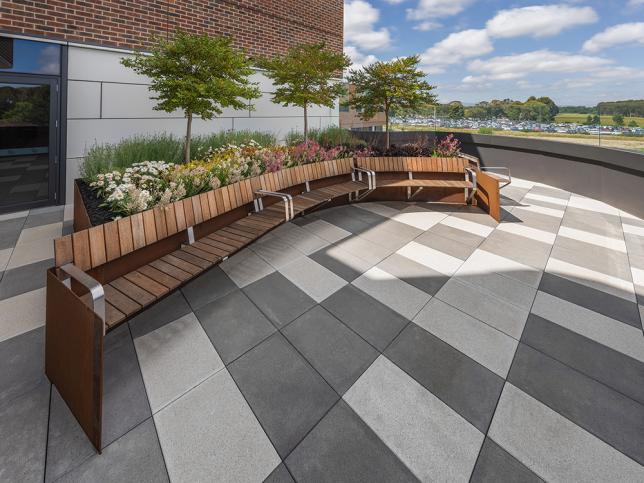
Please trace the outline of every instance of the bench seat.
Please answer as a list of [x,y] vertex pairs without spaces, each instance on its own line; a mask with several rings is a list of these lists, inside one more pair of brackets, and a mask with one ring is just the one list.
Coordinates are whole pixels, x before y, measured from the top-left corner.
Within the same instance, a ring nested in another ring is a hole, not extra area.
[[378,177],[377,180],[377,188],[410,187],[420,187],[447,188],[472,189],[474,186],[471,181],[461,180],[422,179],[382,179]]

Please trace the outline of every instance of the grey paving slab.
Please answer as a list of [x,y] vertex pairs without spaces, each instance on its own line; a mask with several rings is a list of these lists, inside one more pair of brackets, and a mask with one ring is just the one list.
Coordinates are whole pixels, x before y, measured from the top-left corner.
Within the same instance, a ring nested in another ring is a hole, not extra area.
[[394,253],[377,265],[377,267],[405,282],[431,295],[435,295],[449,279],[449,277],[441,273],[401,255]]
[[644,256],[644,238],[633,234],[625,233],[624,238],[627,248],[629,255],[633,254],[641,257]]
[[49,259],[9,269],[5,271],[0,282],[0,301],[18,295],[44,287],[46,283],[46,270],[53,266],[53,259]]
[[275,332],[275,328],[243,292],[237,290],[204,306],[195,313],[209,338],[224,362],[228,364],[241,355]]
[[38,482],[43,481],[45,468],[45,456],[47,440],[47,425],[50,391],[50,384],[43,382],[15,399],[0,404],[0,451],[0,480],[10,482]]
[[251,250],[247,248],[242,250],[230,258],[220,264],[221,269],[234,281],[237,286],[241,288],[254,282],[275,271],[273,267]]
[[520,283],[502,274],[496,273],[481,273],[476,270],[472,270],[466,263],[454,276],[454,280],[466,284],[475,286],[480,289],[491,294],[493,296],[528,311],[532,305],[536,292],[536,288],[526,284]]
[[96,481],[107,482],[137,481],[142,482],[162,482],[169,481],[156,432],[152,420],[149,419],[103,450],[101,455],[96,454],[78,467],[65,475],[58,481],[63,482]]
[[639,402],[644,405],[644,363],[623,354],[536,315],[531,314],[528,318],[522,337],[522,342],[549,356]]
[[202,382],[216,372],[223,369],[224,365],[195,316],[192,313],[134,340],[152,412],[155,413],[171,402]]
[[232,363],[228,369],[279,454],[282,458],[289,454],[301,440],[338,399],[338,395],[324,380],[295,350],[280,333],[274,335]]
[[506,383],[497,408],[488,436],[527,467],[546,481],[574,481],[595,482],[618,481],[641,481],[644,477],[644,467],[522,391],[511,384]]
[[387,346],[407,324],[408,320],[354,286],[348,285],[326,300],[321,304],[329,311],[361,336],[368,342],[380,351],[384,350]]
[[436,295],[437,298],[482,321],[518,340],[521,335],[528,314],[528,310],[506,302],[473,285],[466,285],[451,278]]
[[641,328],[641,323],[637,304],[608,293],[546,272],[543,276],[538,290],[545,292],[604,315],[611,318],[639,328]]
[[474,466],[484,435],[466,421],[459,415],[385,357],[381,356],[344,396],[345,400],[421,481],[466,481]]
[[[360,233],[360,237],[370,241],[391,251],[395,251],[405,245],[412,240],[418,235],[418,231],[401,223],[396,224],[409,228],[405,230],[393,231],[395,226],[390,226],[389,229],[385,228],[384,223],[373,226],[366,230]],[[414,234],[404,233],[410,229],[414,230]]]
[[64,217],[64,207],[61,206],[54,210],[46,211],[31,210],[28,216],[25,221],[24,228],[31,228],[43,225],[46,225],[54,223],[62,222]]
[[337,243],[337,246],[357,257],[371,264],[372,266],[378,263],[388,256],[394,251],[372,242],[359,236],[352,236],[344,239]]
[[595,213],[575,207],[568,207],[562,220],[562,225],[572,228],[607,236],[620,237],[623,232],[620,216],[602,213]]
[[480,245],[480,248],[487,251],[513,260],[525,265],[531,266],[541,270],[545,268],[552,247],[549,244],[512,233],[496,230]]
[[537,483],[544,481],[540,478],[492,440],[490,438],[486,438],[480,452],[478,460],[470,479],[470,483]]
[[552,249],[551,257],[582,267],[596,271],[614,277],[627,281],[631,280],[630,268],[627,255],[616,251],[569,238],[563,237],[558,237]]
[[255,253],[272,266],[273,268],[278,269],[304,256],[304,254],[288,243],[282,237],[276,236],[266,236],[248,247]]
[[302,219],[309,220],[309,221],[305,226],[306,229],[315,235],[331,243],[335,243],[351,235],[351,232],[350,232],[321,219],[317,219],[310,217],[306,217]]
[[511,365],[518,342],[502,332],[435,298],[433,298],[414,319],[415,323],[497,374],[504,379]]
[[220,267],[214,267],[204,273],[181,288],[181,291],[192,309],[195,310],[237,289],[235,284],[225,273]]
[[644,406],[637,402],[541,353],[524,344],[520,344],[507,380],[518,388],[564,416],[573,422],[641,464],[644,462]]
[[520,223],[525,226],[541,230],[552,233],[557,233],[562,220],[559,217],[551,216],[545,214],[524,209],[518,207],[512,211],[512,215],[516,218],[513,222]]
[[279,463],[280,459],[227,370],[222,370],[155,415],[155,420],[170,479],[175,482],[192,482],[197,481],[232,482],[263,481]]
[[[470,244],[462,243],[451,238],[446,237],[430,231],[424,233],[415,239],[416,242],[465,261],[475,250],[479,243],[475,244]],[[441,226],[451,230],[457,230],[445,225],[438,224],[436,227]]]
[[478,247],[485,239],[485,237],[481,236],[443,224],[439,223],[430,228],[427,232],[419,236],[416,241],[420,243],[429,244],[434,236],[438,235],[438,236],[452,240],[460,244],[473,248]]
[[353,281],[373,266],[372,263],[366,261],[358,257],[336,245],[331,245],[320,250],[310,255],[310,258],[342,278],[348,282]]
[[249,298],[274,325],[278,328],[285,326],[311,308],[315,305],[315,301],[287,279],[280,272],[275,272],[252,284],[245,287],[243,291]]
[[191,312],[191,308],[180,291],[176,291],[159,301],[130,320],[129,325],[134,338],[138,338],[188,314]]
[[282,333],[293,345],[340,395],[344,394],[377,357],[379,353],[371,346],[337,319],[320,305],[305,313],[284,329]]
[[0,249],[4,249],[14,247],[20,235],[20,233],[24,225],[26,218],[22,217],[8,220],[0,221]]
[[289,472],[284,463],[280,463],[280,465],[265,479],[263,483],[295,483],[295,482]]
[[560,189],[548,186],[536,185],[531,188],[530,193],[558,198],[562,200],[569,200],[571,193]]
[[307,436],[286,460],[286,464],[297,481],[334,482],[342,481],[387,482],[413,482],[418,481],[408,469],[374,433],[348,406],[341,400]]
[[318,213],[317,216],[321,219],[342,229],[351,233],[356,234],[360,233],[368,229],[370,225],[362,220],[355,217],[349,217],[337,208],[335,209],[325,210]]
[[388,358],[483,433],[487,430],[503,385],[503,379],[432,334],[415,324],[409,324],[384,353]]
[[340,289],[348,283],[345,280],[308,257],[305,257],[296,261],[281,268],[280,271],[283,275],[318,303],[325,299]]
[[[294,248],[301,253],[308,255],[328,245],[330,243],[307,230],[294,224],[289,223],[280,226],[272,232],[273,235]],[[283,256],[278,258],[280,266],[287,262],[287,257]],[[297,253],[290,253],[293,259],[297,258]]]
[[0,342],[0,379],[0,405],[5,403],[27,392],[45,381],[44,368],[44,328],[41,327],[4,341]]

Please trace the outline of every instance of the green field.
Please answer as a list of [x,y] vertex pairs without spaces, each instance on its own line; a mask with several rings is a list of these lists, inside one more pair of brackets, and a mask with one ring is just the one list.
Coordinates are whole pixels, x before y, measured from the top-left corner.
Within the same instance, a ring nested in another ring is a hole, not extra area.
[[[589,114],[571,113],[563,113],[556,116],[555,121],[559,123],[563,123],[565,122],[583,124],[586,120]],[[624,117],[624,125],[627,126],[633,120],[637,123],[639,127],[644,127],[644,117]],[[602,125],[613,125],[614,123],[611,115],[602,115],[601,118]]]

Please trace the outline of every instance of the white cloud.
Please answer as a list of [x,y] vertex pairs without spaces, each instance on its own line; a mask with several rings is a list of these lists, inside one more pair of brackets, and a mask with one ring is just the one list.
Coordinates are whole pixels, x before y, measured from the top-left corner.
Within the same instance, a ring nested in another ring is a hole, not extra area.
[[358,70],[364,66],[372,63],[378,61],[378,59],[376,56],[369,54],[370,55],[365,54],[355,47],[353,46],[344,46],[344,53],[351,59],[352,63],[351,69]]
[[536,38],[556,35],[566,29],[579,25],[595,23],[598,19],[597,13],[590,7],[577,7],[566,5],[537,5],[499,11],[492,19],[487,22],[487,30],[492,37],[507,38],[522,36],[532,36]]
[[475,0],[419,0],[417,6],[414,8],[407,9],[407,17],[411,20],[421,21],[431,19],[453,16],[463,11],[465,8]]
[[438,42],[421,54],[421,66],[426,73],[439,73],[444,72],[446,66],[461,63],[464,59],[479,56],[492,52],[493,46],[485,29],[471,29],[450,34],[444,39]]
[[478,59],[469,63],[468,69],[480,75],[466,77],[462,82],[479,82],[483,80],[506,80],[519,79],[535,73],[566,73],[598,71],[614,62],[610,60],[598,57],[545,50],[539,50],[525,53],[506,56],[499,56],[484,60]]
[[387,4],[388,3],[394,5],[400,4],[404,2],[406,0],[385,0]]
[[375,29],[380,16],[379,10],[374,7],[369,3],[363,0],[344,1],[344,36],[346,45],[354,45],[363,50],[371,50],[384,49],[390,46],[391,40],[390,33],[387,28]]
[[607,48],[622,44],[628,44],[635,43],[644,44],[644,22],[637,22],[633,23],[627,23],[615,25],[592,37],[584,43],[583,48],[585,52],[595,53]]
[[629,8],[630,7],[644,6],[644,0],[630,0],[628,4]]
[[427,31],[439,28],[442,26],[440,23],[432,21],[424,21],[420,23],[413,27],[414,30],[423,31]]

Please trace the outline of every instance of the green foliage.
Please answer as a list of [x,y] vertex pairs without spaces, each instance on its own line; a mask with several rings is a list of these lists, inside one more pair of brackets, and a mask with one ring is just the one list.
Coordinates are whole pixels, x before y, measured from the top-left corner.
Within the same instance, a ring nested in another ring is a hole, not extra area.
[[258,59],[258,66],[266,70],[266,76],[272,80],[276,88],[272,98],[273,102],[286,106],[297,106],[304,109],[304,133],[306,138],[308,134],[308,126],[307,107],[313,105],[322,105],[330,108],[334,106],[334,101],[346,92],[344,86],[333,78],[340,76],[343,70],[350,66],[351,62],[345,54],[334,52],[327,49],[324,43],[298,45],[290,49],[285,55]]
[[[137,136],[112,144],[96,144],[88,149],[80,168],[82,178],[86,180],[93,179],[96,175],[118,169],[124,169],[130,167],[134,164],[146,161],[162,161],[170,163],[181,163],[183,159],[184,145],[184,140],[169,134],[154,134],[156,135]],[[226,131],[202,136],[196,136],[193,140],[195,158],[205,157],[209,151],[213,151],[227,145],[238,145],[247,144],[252,140],[263,147],[272,146],[278,143],[273,134],[255,131]]]
[[417,68],[421,58],[417,56],[403,57],[387,62],[378,61],[359,70],[351,70],[348,79],[349,84],[355,85],[355,92],[351,97],[348,102],[359,114],[363,120],[368,120],[374,117],[378,112],[384,112],[386,120],[386,142],[389,147],[389,119],[393,108],[413,112],[422,107],[435,102],[436,98],[431,91],[436,88],[425,81],[426,74]]
[[478,133],[481,134],[494,134],[494,129],[486,127],[482,127],[478,129]]
[[608,102],[602,102],[597,105],[602,115],[611,115],[620,114],[625,117],[644,117],[644,98],[639,100],[631,100]]
[[628,125],[630,127],[638,127],[638,123],[634,120],[631,120]]
[[615,125],[619,126],[623,126],[624,124],[624,116],[620,114],[616,114],[612,116],[612,119]]
[[221,114],[223,108],[243,109],[248,108],[248,99],[260,97],[260,91],[248,78],[253,72],[250,61],[244,52],[231,47],[231,38],[189,34],[179,31],[172,40],[158,39],[149,55],[138,53],[133,57],[121,59],[122,64],[151,79],[150,90],[157,94],[152,98],[158,101],[154,109],[169,112],[182,110],[187,118],[187,128],[184,161],[188,162],[190,158],[191,125],[193,116],[206,120],[211,119],[217,114]]
[[524,102],[509,99],[478,102],[475,106],[465,109],[465,117],[479,119],[488,119],[506,117],[513,120],[528,120],[540,122],[550,122],[554,121],[555,117],[559,112],[558,106],[548,97],[541,97],[537,98],[532,96]]
[[448,104],[448,114],[449,118],[454,119],[462,119],[465,114],[464,105],[459,101],[453,101]]
[[[354,148],[366,146],[364,141],[354,136],[349,130],[335,126],[331,126],[323,129],[309,129],[309,139],[314,140],[324,147],[329,148],[339,146]],[[304,133],[297,131],[290,131],[285,137],[285,143],[289,146],[294,146],[305,142]]]

